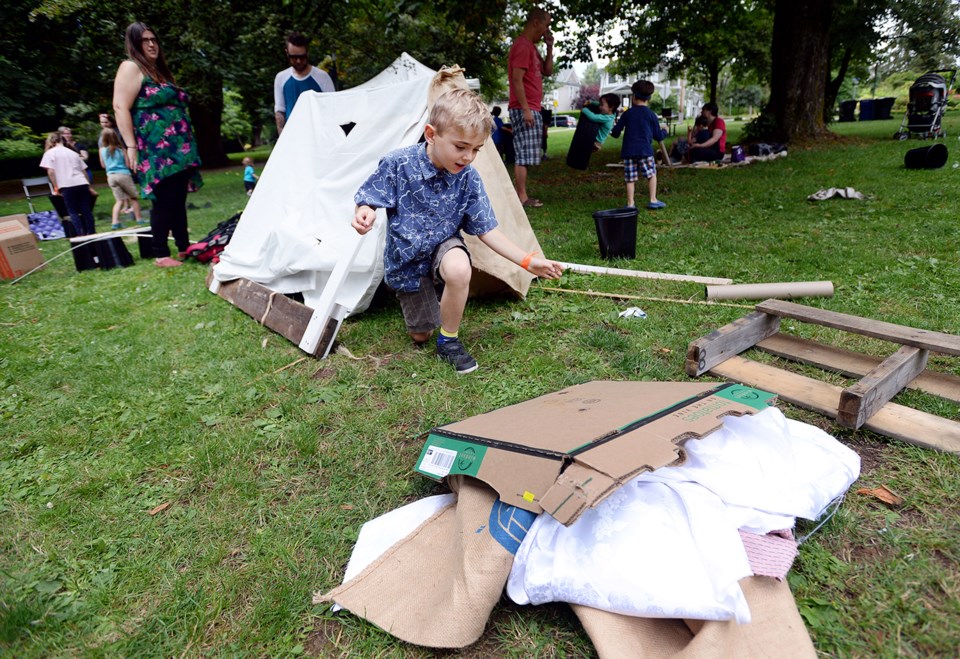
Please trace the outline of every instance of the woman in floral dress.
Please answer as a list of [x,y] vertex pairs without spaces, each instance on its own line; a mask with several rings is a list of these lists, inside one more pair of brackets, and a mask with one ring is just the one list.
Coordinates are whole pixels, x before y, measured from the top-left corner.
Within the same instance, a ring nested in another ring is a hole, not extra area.
[[172,233],[181,257],[190,244],[187,230],[186,194],[201,187],[200,161],[187,110],[188,97],[185,91],[178,87],[166,63],[156,33],[144,23],[136,22],[127,27],[125,41],[126,49],[129,59],[121,63],[115,78],[113,105],[119,130],[127,147],[125,155],[129,169],[136,173],[139,180],[141,197],[153,201],[150,215],[152,239],[156,265],[160,267],[181,266],[181,261],[171,258],[167,238]]

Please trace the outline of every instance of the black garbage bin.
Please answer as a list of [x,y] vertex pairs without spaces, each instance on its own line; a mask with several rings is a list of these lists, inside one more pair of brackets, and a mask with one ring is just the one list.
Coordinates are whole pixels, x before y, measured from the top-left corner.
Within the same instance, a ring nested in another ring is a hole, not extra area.
[[597,123],[581,116],[574,133],[566,158],[566,164],[572,168],[580,170],[586,170],[589,164],[599,127]]
[[859,103],[860,110],[859,115],[859,121],[870,121],[875,119],[874,112],[874,99],[861,99]]
[[937,169],[943,167],[946,163],[948,159],[948,151],[946,146],[940,142],[933,145],[910,150],[906,152],[904,159],[904,164],[907,169]]
[[851,122],[855,121],[855,112],[858,101],[856,100],[847,100],[840,103],[839,110],[839,122]]
[[874,120],[887,120],[893,118],[891,116],[893,105],[896,99],[895,97],[885,97],[874,100]]
[[616,258],[623,258],[634,259],[636,254],[637,227],[638,211],[634,206],[615,209],[598,211],[593,213],[598,238],[601,257],[609,259]]

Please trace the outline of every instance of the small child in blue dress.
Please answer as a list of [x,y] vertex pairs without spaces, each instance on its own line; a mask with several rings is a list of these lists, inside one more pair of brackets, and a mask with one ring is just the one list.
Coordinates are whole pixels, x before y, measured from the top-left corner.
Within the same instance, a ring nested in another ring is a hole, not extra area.
[[438,327],[437,356],[452,365],[459,374],[472,372],[479,366],[460,341],[458,333],[469,291],[472,263],[460,230],[477,237],[499,255],[540,277],[558,279],[564,268],[558,263],[526,253],[497,228],[498,224],[479,174],[471,165],[492,130],[492,118],[488,109],[474,92],[457,88],[440,96],[431,108],[422,143],[400,148],[388,153],[353,198],[357,206],[352,225],[361,236],[372,229],[378,208],[386,209],[387,233],[384,261],[386,283],[398,296],[408,332],[416,345],[425,344]]
[[250,196],[255,187],[258,178],[255,173],[252,157],[245,157],[241,160],[244,167],[244,174],[243,178],[245,190],[247,195]]

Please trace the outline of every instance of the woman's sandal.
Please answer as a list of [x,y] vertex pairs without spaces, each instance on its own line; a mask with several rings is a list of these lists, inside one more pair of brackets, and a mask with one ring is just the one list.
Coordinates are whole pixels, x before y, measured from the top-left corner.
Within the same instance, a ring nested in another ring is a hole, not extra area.
[[543,206],[543,203],[539,199],[533,198],[529,198],[522,202],[522,206],[526,208],[538,208]]

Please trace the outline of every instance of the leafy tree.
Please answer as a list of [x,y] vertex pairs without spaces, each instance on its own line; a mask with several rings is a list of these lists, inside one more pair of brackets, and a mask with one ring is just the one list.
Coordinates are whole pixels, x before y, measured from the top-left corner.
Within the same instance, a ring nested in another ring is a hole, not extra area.
[[864,65],[873,59],[873,54],[882,37],[881,28],[883,18],[887,13],[892,0],[835,0],[830,25],[828,48],[829,69],[827,84],[825,89],[823,113],[825,122],[831,119],[840,91],[849,73],[853,73],[859,77],[865,77]]
[[764,91],[761,86],[754,84],[732,86],[728,93],[732,106],[738,108],[757,108],[762,104],[764,97]]
[[596,38],[601,50],[614,53],[617,60],[617,72],[622,74],[665,68],[671,76],[686,74],[693,80],[704,84],[711,99],[716,99],[721,71],[729,65],[742,74],[767,69],[772,17],[767,0],[748,0],[727,3],[679,2],[672,0],[653,0],[629,4],[603,2],[599,0],[569,0],[555,10],[559,20],[573,22],[563,43],[564,50],[571,53],[570,59],[591,60],[590,37]]
[[599,86],[601,81],[602,73],[603,71],[592,61],[587,64],[581,77],[581,83],[585,86],[595,85]]
[[955,0],[896,0],[892,5],[890,18],[893,24],[889,46],[886,51],[888,57],[887,70],[932,70],[956,66],[957,59],[960,55],[960,4]]
[[224,139],[243,145],[252,133],[251,122],[249,116],[244,110],[240,93],[227,87],[224,91],[224,108],[222,121],[221,134]]
[[581,109],[588,104],[599,100],[600,92],[600,87],[599,82],[595,84],[582,84],[579,91],[577,99],[576,98],[572,106],[576,109]]
[[0,61],[0,119],[27,124],[43,131],[53,130],[60,124],[63,114],[59,99],[76,93],[75,78],[61,73],[72,68],[67,44],[72,42],[71,26],[31,15],[39,4],[39,0],[9,0],[0,4],[0,40],[4,45]]
[[254,141],[263,127],[272,125],[274,75],[289,64],[282,49],[286,32],[297,30],[308,36],[312,61],[322,62],[341,87],[351,87],[368,79],[405,51],[433,68],[457,63],[465,68],[469,77],[479,77],[484,94],[491,98],[506,88],[504,73],[510,38],[519,31],[526,3],[522,0],[361,0],[300,3],[289,0],[218,0],[202,3],[188,3],[178,0],[12,0],[0,6],[0,34],[5,48],[0,64],[0,119],[15,119],[36,128],[56,127],[69,106],[76,108],[81,100],[99,112],[111,108],[113,77],[124,56],[123,37],[125,26],[140,19],[157,29],[168,61],[178,81],[191,95],[191,113],[203,162],[209,167],[227,162],[220,140],[225,109],[223,91],[226,86],[238,93],[242,113],[250,118],[250,141]]

